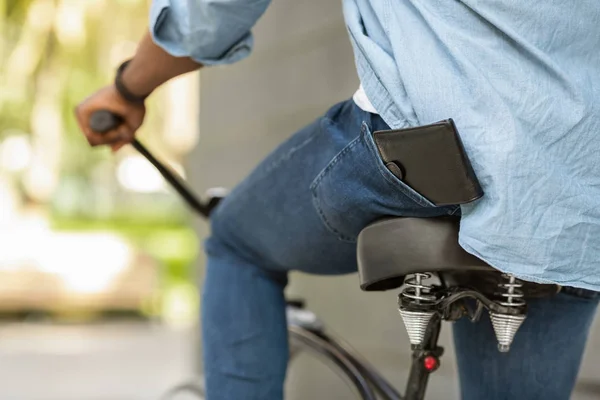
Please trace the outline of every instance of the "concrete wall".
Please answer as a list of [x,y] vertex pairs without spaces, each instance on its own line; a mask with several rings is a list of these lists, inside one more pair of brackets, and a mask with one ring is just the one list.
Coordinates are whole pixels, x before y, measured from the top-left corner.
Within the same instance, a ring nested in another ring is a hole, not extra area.
[[[191,158],[191,180],[199,191],[214,186],[231,186],[238,182],[274,147],[336,102],[350,97],[358,86],[351,48],[346,33],[339,1],[310,1],[276,0],[254,30],[256,47],[251,58],[235,65],[208,69],[201,73],[200,127],[201,137],[199,146]],[[341,334],[390,378],[403,387],[409,364],[409,344],[396,308],[396,293],[373,294],[360,292],[356,275],[341,277],[318,277],[296,274],[291,277],[290,294],[302,296],[307,299],[309,307],[326,321],[332,330]],[[302,357],[291,367],[288,382],[289,399],[348,399],[348,389],[332,374],[307,357]],[[449,335],[449,327],[445,326],[441,343],[448,350],[442,361],[443,366],[432,380],[429,392],[432,399],[458,398],[458,387],[455,377],[454,357]],[[207,234],[205,224],[199,221],[198,228],[201,235]],[[582,374],[593,377],[591,364]],[[200,280],[203,272],[203,259],[199,262]]]
[[322,113],[335,102],[348,98],[359,84],[353,68],[353,56],[347,39],[339,2],[301,2],[289,0],[279,0],[273,4],[254,31],[256,46],[250,58],[234,65],[207,69],[201,73],[201,114],[200,125],[202,140],[197,155],[201,166],[207,166],[205,170],[195,171],[195,179],[204,186],[217,185],[231,185],[239,180],[271,149],[309,121]]

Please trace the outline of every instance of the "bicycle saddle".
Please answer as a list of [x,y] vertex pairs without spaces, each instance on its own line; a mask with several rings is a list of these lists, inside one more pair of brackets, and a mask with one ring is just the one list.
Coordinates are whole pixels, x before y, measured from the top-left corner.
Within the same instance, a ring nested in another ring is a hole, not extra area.
[[361,289],[365,291],[382,291],[397,288],[401,286],[406,275],[417,273],[450,271],[455,272],[479,271],[484,272],[497,271],[483,261],[463,250],[458,243],[459,217],[437,217],[435,218],[393,218],[381,220],[366,227],[359,235],[357,246],[360,283]]

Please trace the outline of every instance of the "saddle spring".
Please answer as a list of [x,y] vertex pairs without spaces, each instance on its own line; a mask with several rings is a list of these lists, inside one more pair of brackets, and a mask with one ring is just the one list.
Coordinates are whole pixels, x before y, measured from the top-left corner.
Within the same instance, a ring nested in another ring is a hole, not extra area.
[[504,282],[498,283],[498,286],[503,292],[499,294],[506,300],[504,301],[500,301],[499,304],[508,307],[521,307],[525,305],[523,290],[519,290],[524,286],[513,275],[504,274],[501,276],[509,282]]
[[434,310],[426,310],[412,309],[410,305],[416,305],[425,306],[434,304],[436,300],[436,296],[430,292],[435,288],[431,285],[426,285],[423,281],[432,277],[430,273],[416,273],[405,277],[404,286],[399,296],[401,298],[410,299],[403,305],[401,300],[399,311],[407,331],[410,341],[413,346],[418,346],[422,345],[427,329],[429,323],[434,314]]
[[[498,348],[500,352],[508,352],[516,334],[526,317],[526,314],[512,315],[490,312],[490,317],[498,342]],[[522,290],[523,284],[513,276],[508,274],[503,274],[501,278],[508,280],[497,285],[504,291],[499,295],[506,301],[498,301],[498,304],[507,307],[523,307],[527,304],[524,299],[524,294]]]
[[430,293],[435,288],[431,285],[424,284],[422,281],[432,277],[431,273],[416,273],[405,279],[405,288],[402,290],[401,295],[412,300],[417,304],[425,304],[434,303],[436,300],[436,296]]

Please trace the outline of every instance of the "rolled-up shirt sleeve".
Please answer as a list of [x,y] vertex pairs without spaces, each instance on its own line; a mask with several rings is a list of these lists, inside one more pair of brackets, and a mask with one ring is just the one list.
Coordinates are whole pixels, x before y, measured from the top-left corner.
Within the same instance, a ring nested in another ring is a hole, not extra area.
[[153,0],[150,13],[150,31],[155,43],[171,55],[178,57],[189,57],[202,64],[207,65],[227,64],[236,62],[248,56],[253,48],[253,38],[251,29],[270,4],[270,0]]

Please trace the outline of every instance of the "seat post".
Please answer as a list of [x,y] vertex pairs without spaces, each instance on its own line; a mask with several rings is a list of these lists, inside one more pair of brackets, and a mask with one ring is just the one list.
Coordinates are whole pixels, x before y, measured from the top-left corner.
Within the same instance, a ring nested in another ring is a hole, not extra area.
[[421,345],[413,345],[412,363],[409,377],[406,388],[405,395],[405,400],[423,400],[425,396],[429,375],[439,368],[440,364],[440,358],[443,353],[443,348],[437,345],[441,328],[441,324],[442,320],[439,314],[436,313],[430,320],[424,340]]

